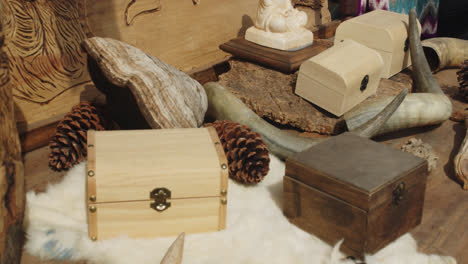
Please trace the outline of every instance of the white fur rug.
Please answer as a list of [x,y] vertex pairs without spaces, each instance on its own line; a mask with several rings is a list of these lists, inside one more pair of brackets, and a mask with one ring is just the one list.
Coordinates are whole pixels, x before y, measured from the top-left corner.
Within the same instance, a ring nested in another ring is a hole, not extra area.
[[[208,264],[231,263],[282,264],[286,263],[305,264],[318,263],[325,264],[352,263],[344,260],[337,245],[333,248],[320,240],[289,223],[282,213],[282,178],[284,174],[284,164],[275,157],[271,156],[270,172],[263,182],[256,186],[248,187],[229,181],[227,229],[219,232],[190,235],[186,235],[183,264],[198,263]],[[87,260],[91,264],[158,264],[175,237],[144,240],[136,240],[125,237],[104,241],[92,242],[87,237],[84,197],[85,183],[85,164],[80,164],[71,170],[61,183],[49,186],[45,193],[36,194],[32,192],[27,193],[26,227],[27,231],[27,240],[25,248],[29,254],[39,256],[45,259]],[[452,257],[418,254],[416,241],[408,234],[374,255],[365,257],[368,264],[434,264],[457,263]]]

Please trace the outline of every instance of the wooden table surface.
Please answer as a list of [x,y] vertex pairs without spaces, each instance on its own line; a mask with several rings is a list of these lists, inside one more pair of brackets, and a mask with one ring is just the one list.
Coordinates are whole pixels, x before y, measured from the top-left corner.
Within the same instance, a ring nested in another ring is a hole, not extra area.
[[[378,138],[375,140],[398,147],[410,138],[417,138],[431,145],[438,156],[437,167],[429,174],[425,200],[422,224],[411,232],[418,242],[419,250],[424,253],[447,255],[454,256],[459,264],[468,263],[468,226],[468,191],[463,191],[459,183],[454,180],[453,159],[465,135],[465,128],[463,124],[451,121],[447,121],[440,126],[424,128],[413,129]],[[43,147],[24,155],[26,190],[44,191],[48,183],[60,181],[64,174],[51,171],[47,166],[48,147]],[[453,87],[457,86],[455,70],[446,70],[435,75],[442,87]],[[23,255],[22,264],[67,264],[76,263],[83,264],[87,262],[75,262],[43,261],[38,258],[24,253]]]

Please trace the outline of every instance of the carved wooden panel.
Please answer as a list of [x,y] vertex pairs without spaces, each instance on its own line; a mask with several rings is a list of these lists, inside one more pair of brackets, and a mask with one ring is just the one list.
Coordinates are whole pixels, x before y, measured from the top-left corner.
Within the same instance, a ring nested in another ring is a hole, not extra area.
[[11,84],[14,88],[13,95],[17,97],[35,102],[42,103],[48,102],[61,93],[70,88],[89,80],[85,67],[86,59],[80,48],[80,43],[86,37],[79,22],[78,1],[58,0],[45,1],[7,0],[0,0],[6,40],[6,50],[9,60],[9,67],[11,71]]
[[21,255],[22,243],[21,243],[23,236],[22,231],[22,224],[24,208],[24,179],[23,166],[21,160],[21,156],[20,145],[14,114],[12,91],[8,66],[8,58],[4,50],[4,37],[0,20],[0,264],[19,264]]
[[202,0],[197,4],[188,0],[85,0],[87,23],[93,35],[101,37],[110,37],[120,40],[136,47],[184,71],[188,71],[206,66],[227,59],[230,55],[220,50],[219,45],[245,33],[246,28],[252,26],[258,4],[258,0]]

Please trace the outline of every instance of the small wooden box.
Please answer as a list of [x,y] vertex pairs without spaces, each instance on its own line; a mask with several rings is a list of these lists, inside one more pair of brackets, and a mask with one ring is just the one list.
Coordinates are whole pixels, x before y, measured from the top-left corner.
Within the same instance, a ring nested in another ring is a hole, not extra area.
[[376,92],[381,76],[383,68],[383,62],[381,57],[378,52],[356,42],[352,40],[346,40],[337,43],[332,47],[304,62],[300,67],[295,90],[296,94],[337,116],[341,116],[349,110]]
[[341,250],[356,257],[362,257],[364,253],[374,253],[422,222],[421,221],[427,174],[427,161],[412,155],[349,133],[345,133],[334,137],[293,156],[286,161],[286,174],[284,178],[284,213],[292,223],[333,245],[343,238],[344,240]]
[[87,205],[88,227],[89,237],[94,240],[111,238],[121,235],[127,235],[133,238],[177,235],[182,232],[193,233],[221,230],[225,228],[228,181],[227,160],[215,129],[211,128],[170,129],[123,131],[88,131]]
[[[351,39],[378,51],[382,57],[384,62],[383,78],[388,78],[392,76],[411,65],[411,61],[409,48],[408,31],[408,15],[382,10],[376,10],[343,22],[337,27],[335,38],[335,43],[338,43],[345,39]],[[419,22],[419,32],[422,32]]]

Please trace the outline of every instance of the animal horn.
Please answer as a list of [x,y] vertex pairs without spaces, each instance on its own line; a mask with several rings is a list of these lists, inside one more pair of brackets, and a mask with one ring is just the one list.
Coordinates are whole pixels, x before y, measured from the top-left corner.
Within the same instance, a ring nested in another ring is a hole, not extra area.
[[208,82],[204,86],[208,99],[208,106],[207,115],[219,120],[229,120],[240,123],[249,127],[262,135],[262,139],[266,142],[270,151],[281,159],[285,159],[295,153],[300,152],[316,144],[322,140],[318,139],[315,139],[299,137],[287,132],[281,130],[268,123],[247,107],[243,102],[222,86],[214,82]]
[[[407,128],[439,124],[448,119],[452,113],[452,105],[450,100],[443,92],[430,71],[429,67],[424,55],[419,36],[418,27],[416,19],[416,12],[410,10],[409,31],[410,46],[413,65],[413,75],[414,83],[418,90],[424,93],[409,94],[395,112],[381,128],[377,133],[377,135],[396,131]],[[368,102],[364,102],[344,115],[348,130],[353,131],[371,119],[385,107],[394,97],[385,97]]]
[[418,30],[414,28],[417,23],[416,11],[412,10],[409,13],[409,37],[411,56],[412,64],[414,69],[413,72],[413,81],[417,91],[425,93],[437,93],[444,94],[433,75],[431,71],[423,50]]
[[397,109],[401,104],[408,93],[408,91],[405,87],[396,97],[377,115],[356,129],[350,132],[358,135],[362,137],[371,138],[377,134],[381,128]]
[[429,63],[431,70],[435,72],[439,71],[445,68],[452,67],[458,67],[464,60],[468,59],[468,40],[465,40],[453,38],[443,38],[433,38],[422,41],[422,45],[427,59]]
[[184,245],[185,233],[181,233],[169,248],[165,255],[161,261],[160,264],[181,264],[182,260],[183,252]]
[[[301,152],[322,141],[324,139],[312,138],[306,138],[294,135],[288,132],[283,131],[275,127],[264,120],[251,110],[239,99],[223,87],[217,83],[209,82],[204,85],[205,90],[208,98],[208,108],[207,115],[218,120],[229,120],[240,123],[249,127],[262,135],[262,139],[266,142],[271,152],[281,159],[285,159],[297,152]],[[365,123],[362,128],[356,129],[355,133],[361,136],[369,137],[373,135],[395,110],[402,101],[408,90],[404,90],[394,101],[372,120]]]

